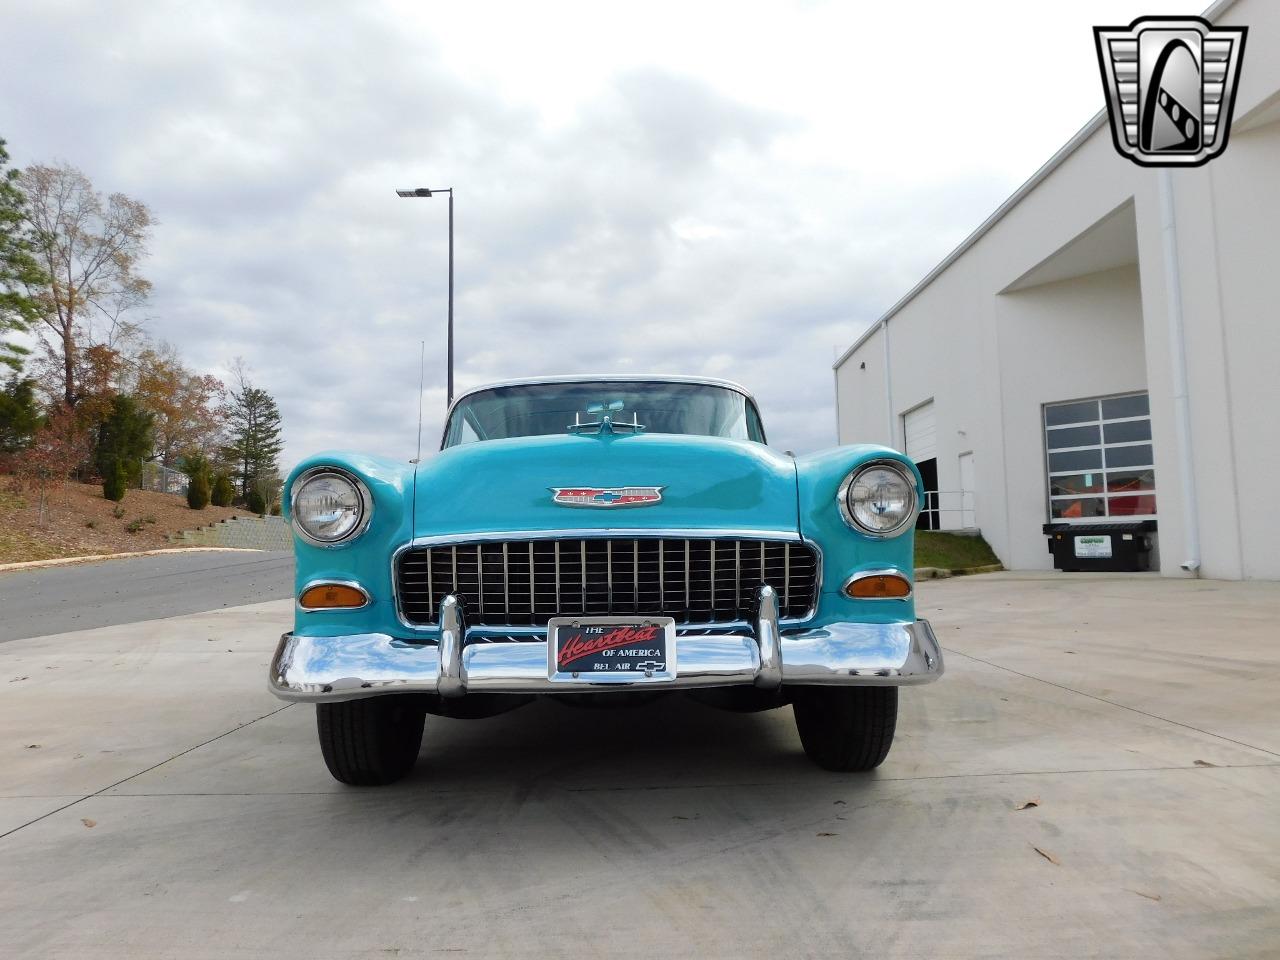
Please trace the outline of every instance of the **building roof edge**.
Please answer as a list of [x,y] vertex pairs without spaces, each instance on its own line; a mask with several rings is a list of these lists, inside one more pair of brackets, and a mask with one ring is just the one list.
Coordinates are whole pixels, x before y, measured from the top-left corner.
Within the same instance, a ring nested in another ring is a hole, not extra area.
[[[1015,206],[1070,156],[1106,122],[1107,112],[1105,108],[1092,118],[986,218],[955,248],[862,333],[840,356],[831,366],[837,370],[872,336],[876,329],[884,325],[1001,220]],[[1212,20],[1235,4],[1238,0],[1218,0],[1201,15],[1206,19]]]

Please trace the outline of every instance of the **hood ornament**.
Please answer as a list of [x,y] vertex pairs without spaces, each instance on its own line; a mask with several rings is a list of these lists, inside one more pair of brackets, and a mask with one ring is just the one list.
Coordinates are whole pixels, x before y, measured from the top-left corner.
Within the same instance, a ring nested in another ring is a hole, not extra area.
[[634,412],[632,422],[613,419],[613,414],[620,412],[624,407],[623,400],[615,400],[608,403],[601,402],[588,404],[585,413],[598,418],[587,422],[582,421],[580,412],[575,412],[575,421],[566,428],[571,434],[594,433],[601,435],[610,435],[622,430],[639,433],[645,429],[645,425],[638,422],[638,417]]
[[661,502],[663,486],[629,486],[610,488],[580,487],[550,488],[553,494],[553,502],[559,505],[577,507],[598,507],[607,508],[644,506]]

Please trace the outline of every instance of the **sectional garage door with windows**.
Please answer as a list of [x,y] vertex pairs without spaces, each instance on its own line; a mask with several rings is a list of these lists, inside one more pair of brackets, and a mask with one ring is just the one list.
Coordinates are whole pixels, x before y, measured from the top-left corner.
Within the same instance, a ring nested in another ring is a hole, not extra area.
[[1052,404],[1044,406],[1044,427],[1048,482],[1049,519],[1053,520],[1155,519],[1156,513],[1156,487],[1148,394],[1133,394]]

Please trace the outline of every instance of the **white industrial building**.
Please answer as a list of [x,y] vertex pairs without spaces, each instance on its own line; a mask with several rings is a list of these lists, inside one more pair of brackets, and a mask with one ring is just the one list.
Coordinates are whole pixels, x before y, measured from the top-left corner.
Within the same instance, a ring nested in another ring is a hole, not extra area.
[[1140,167],[1117,154],[1104,113],[1088,124],[937,267],[866,331],[835,364],[839,441],[880,442],[904,450],[919,464],[941,510],[925,519],[942,529],[978,527],[1009,569],[1052,569],[1043,524],[1059,519],[1075,525],[1151,519],[1159,526],[1150,566],[1167,576],[1280,579],[1280,508],[1274,491],[1280,478],[1280,5],[1269,0],[1219,2],[1205,15],[1216,24],[1249,27],[1230,138],[1225,153],[1202,167],[1161,170]]

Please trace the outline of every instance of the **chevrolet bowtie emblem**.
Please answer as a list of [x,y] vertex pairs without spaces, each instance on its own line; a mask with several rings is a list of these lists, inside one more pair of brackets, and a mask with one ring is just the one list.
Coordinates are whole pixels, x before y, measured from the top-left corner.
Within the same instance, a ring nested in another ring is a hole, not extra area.
[[627,486],[629,487],[606,488],[582,487],[552,488],[554,502],[559,505],[586,507],[621,507],[650,505],[661,501],[663,487],[643,486]]

